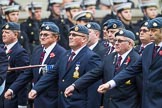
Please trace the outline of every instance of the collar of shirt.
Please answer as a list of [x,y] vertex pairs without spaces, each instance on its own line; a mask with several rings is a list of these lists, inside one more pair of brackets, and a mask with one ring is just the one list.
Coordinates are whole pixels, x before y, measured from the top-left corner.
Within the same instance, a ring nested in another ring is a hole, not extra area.
[[44,58],[42,62],[43,65],[45,61],[53,49],[56,45],[56,42],[55,42],[52,44],[47,48],[45,49],[44,47],[45,53],[46,51]]
[[71,53],[72,52],[76,53],[75,54],[73,57],[73,60],[76,56],[86,45],[85,45],[75,51],[72,49]]
[[97,42],[89,47],[92,51],[98,43],[98,40]]
[[145,48],[153,42],[151,42],[145,45],[141,44],[142,45],[140,46]]
[[10,51],[9,50],[19,41],[16,41],[8,45],[4,45],[7,47],[6,53]]
[[118,53],[118,57],[121,56],[122,57],[121,64],[119,65],[121,65],[129,53],[131,52],[132,48],[126,52],[122,55],[119,55]]

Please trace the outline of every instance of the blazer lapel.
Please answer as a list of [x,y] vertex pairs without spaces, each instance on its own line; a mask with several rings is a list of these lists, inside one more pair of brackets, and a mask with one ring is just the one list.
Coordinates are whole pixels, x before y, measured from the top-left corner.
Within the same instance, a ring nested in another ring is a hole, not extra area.
[[162,51],[162,47],[161,47],[157,54],[155,58],[153,58],[152,64],[150,65],[152,65],[157,61],[160,59],[161,55],[160,56],[159,52]]

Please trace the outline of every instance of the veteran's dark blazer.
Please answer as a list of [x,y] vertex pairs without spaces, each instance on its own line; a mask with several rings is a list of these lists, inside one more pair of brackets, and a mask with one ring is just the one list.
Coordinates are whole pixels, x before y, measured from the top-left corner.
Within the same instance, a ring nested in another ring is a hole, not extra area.
[[[25,66],[29,65],[29,56],[27,52],[24,48],[23,48],[20,46],[22,45],[17,42],[9,51],[7,54],[8,55],[9,65],[11,68],[14,67],[18,67]],[[23,86],[19,92],[15,96],[15,97],[10,100],[6,100],[5,98],[4,103],[4,108],[16,108],[19,106],[17,105],[22,105],[22,106],[27,104],[27,90],[26,86]],[[14,82],[18,77],[18,76],[24,72],[24,70],[16,70],[18,71],[8,72],[7,75],[6,80],[6,84],[5,91],[10,87],[13,82],[14,84]]]
[[[96,101],[98,101],[99,100],[92,95],[89,95],[89,92],[93,92],[93,94],[97,93],[97,89],[93,89],[93,87],[92,86],[80,92],[74,92],[72,96],[67,98],[64,95],[64,90],[75,81],[87,72],[92,69],[98,66],[101,64],[101,60],[99,56],[97,55],[86,46],[76,55],[76,56],[72,62],[71,63],[70,67],[67,69],[67,65],[68,59],[70,55],[71,51],[67,51],[61,58],[56,67],[52,70],[48,72],[47,73],[46,75],[41,78],[39,82],[32,88],[38,92],[38,94],[44,90],[46,88],[50,86],[52,86],[51,83],[53,81],[58,80],[59,82],[59,108],[98,108],[100,107],[96,105]],[[77,65],[79,67],[78,71],[79,73],[78,78],[74,77],[73,75],[76,70]],[[93,100],[93,103],[90,103],[91,100]]]
[[[39,95],[34,101],[34,107],[37,108],[57,108],[58,92],[58,86],[57,81],[52,81],[52,86],[51,86]],[[19,77],[12,85],[10,88],[11,89],[12,89],[14,93],[16,93],[25,85],[33,79],[33,82],[35,85],[42,76],[39,72],[39,68],[33,68],[32,70],[26,71],[21,75]],[[58,60],[59,62],[60,57],[66,50],[62,47],[59,45],[57,43],[55,47],[54,47],[45,61],[44,65],[45,64],[50,65],[55,65]],[[41,45],[37,47],[36,47],[33,53],[32,58],[31,65],[38,65],[40,60],[41,54],[43,51],[43,49]],[[50,56],[51,53],[55,54],[53,55],[55,56]]]
[[[127,56],[121,66],[120,69],[118,72],[115,72],[115,64],[117,61],[117,53],[115,52],[109,55],[105,58],[104,62],[100,67],[96,68],[95,69],[88,72],[84,76],[79,79],[74,83],[76,88],[76,90],[81,91],[83,90],[91,84],[97,80],[101,78],[103,78],[104,82],[106,82],[112,79],[115,75],[119,73],[119,71],[123,69],[130,65],[132,65],[139,57],[139,56],[133,49]],[[135,78],[130,78],[129,80],[128,78],[126,82],[125,80],[125,83],[118,87],[114,88],[106,93],[104,96],[104,107],[109,108],[138,108],[139,105],[138,100],[138,96],[137,87],[135,82]],[[129,57],[131,59],[128,61]]]
[[114,78],[112,79],[116,82],[117,86],[121,85],[124,81],[125,82],[127,78],[133,77],[142,72],[143,72],[143,86],[142,103],[142,108],[161,108],[162,106],[162,71],[162,64],[161,66],[162,60],[162,47],[155,58],[152,58],[153,54],[153,52],[155,45],[153,42],[152,44],[148,45],[143,52],[142,57],[139,59],[130,67],[125,70],[124,70],[118,75]]

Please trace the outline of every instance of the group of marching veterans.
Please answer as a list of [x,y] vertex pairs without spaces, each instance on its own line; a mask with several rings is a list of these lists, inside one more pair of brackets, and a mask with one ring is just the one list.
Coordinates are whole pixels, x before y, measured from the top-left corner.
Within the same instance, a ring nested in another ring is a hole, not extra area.
[[[143,14],[143,18],[133,23],[132,14],[139,14],[137,13],[132,13],[131,9],[134,8],[133,0],[60,0],[48,0],[48,11],[50,11],[50,16],[43,19],[41,15],[43,5],[36,2],[32,2],[28,4],[28,9],[29,17],[24,21],[19,24],[19,16],[20,8],[19,4],[12,0],[0,0],[0,50],[0,108],[162,108],[162,16],[158,12],[158,4],[153,0],[140,0],[139,6]],[[111,11],[100,22],[95,19],[96,7],[105,11]]]

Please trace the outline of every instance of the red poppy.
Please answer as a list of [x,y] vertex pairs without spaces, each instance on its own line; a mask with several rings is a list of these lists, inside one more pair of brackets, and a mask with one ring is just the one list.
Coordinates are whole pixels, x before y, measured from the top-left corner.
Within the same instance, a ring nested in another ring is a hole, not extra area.
[[50,58],[56,57],[54,56],[56,55],[52,52],[51,54],[50,52]]
[[125,63],[127,66],[128,64],[131,60],[130,56],[129,55]]
[[12,51],[13,50],[9,50],[7,54],[10,54]]
[[159,50],[159,55],[162,56],[162,49],[160,52]]

